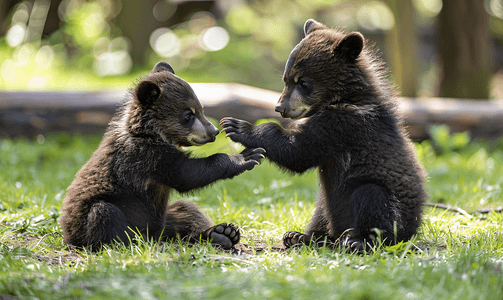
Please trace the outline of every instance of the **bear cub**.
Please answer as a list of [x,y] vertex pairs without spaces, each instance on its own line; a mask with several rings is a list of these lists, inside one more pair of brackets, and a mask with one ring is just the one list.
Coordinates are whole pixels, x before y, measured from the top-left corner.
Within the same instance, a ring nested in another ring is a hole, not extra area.
[[345,33],[336,29],[331,29],[313,20],[308,20],[304,26],[305,36],[289,55],[283,76],[285,86],[275,110],[283,117],[296,120],[286,129],[275,123],[266,123],[256,126],[245,121],[232,118],[225,118],[220,121],[229,138],[248,147],[261,147],[265,149],[267,158],[290,171],[300,173],[317,166],[320,185],[313,217],[304,233],[288,232],[282,237],[286,247],[300,244],[323,243],[327,241],[338,244],[352,251],[368,250],[382,240],[386,245],[408,240],[416,233],[421,223],[422,205],[427,195],[424,189],[425,172],[416,159],[411,141],[400,125],[400,121],[395,111],[396,97],[385,77],[386,71],[383,64],[359,32]]
[[115,240],[128,244],[138,232],[144,239],[169,240],[178,238],[192,241],[207,240],[228,250],[240,240],[240,232],[234,225],[225,223],[214,226],[195,204],[181,200],[168,204],[169,194],[174,189],[180,192],[187,192],[210,184],[216,180],[230,178],[254,167],[266,153],[260,148],[247,148],[239,154],[231,155],[218,153],[205,158],[192,158],[181,150],[181,146],[195,146],[214,141],[219,131],[205,117],[202,106],[189,84],[174,74],[173,69],[166,63],[160,62],[153,69],[131,92],[112,119],[100,145],[86,164],[81,168],[68,188],[63,203],[60,223],[63,229],[64,240],[71,245],[96,249]]

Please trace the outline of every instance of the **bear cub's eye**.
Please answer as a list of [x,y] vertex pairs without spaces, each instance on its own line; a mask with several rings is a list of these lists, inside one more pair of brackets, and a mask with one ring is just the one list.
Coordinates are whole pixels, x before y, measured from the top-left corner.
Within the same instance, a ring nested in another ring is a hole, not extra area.
[[307,80],[303,78],[300,78],[297,84],[304,93],[308,93],[310,92],[312,88],[312,84]]
[[298,83],[301,88],[306,89],[308,88],[308,83],[304,80],[300,80],[299,83]]
[[189,122],[190,122],[195,115],[194,114],[191,110],[186,110],[182,113],[182,117],[184,121],[188,123]]

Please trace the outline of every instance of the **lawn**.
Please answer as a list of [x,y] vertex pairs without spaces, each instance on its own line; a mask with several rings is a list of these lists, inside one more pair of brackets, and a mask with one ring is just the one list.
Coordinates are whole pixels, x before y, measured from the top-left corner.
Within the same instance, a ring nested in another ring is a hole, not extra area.
[[[191,245],[180,243],[171,244],[141,241],[131,246],[112,245],[95,254],[68,249],[61,237],[61,229],[57,223],[64,194],[74,175],[96,148],[101,137],[57,134],[40,137],[36,140],[16,139],[0,139],[0,299],[156,299],[160,298],[187,299],[497,299],[503,299],[503,215],[498,208],[503,204],[503,144],[495,142],[473,142],[464,134],[451,135],[441,126],[434,130],[434,142],[426,141],[416,145],[418,157],[429,173],[428,191],[433,202],[464,209],[467,213],[427,206],[424,211],[424,220],[419,235],[410,242],[375,250],[365,255],[349,254],[337,249],[303,247],[284,251],[280,246],[282,233],[291,230],[303,231],[314,209],[314,199],[317,189],[317,179],[314,171],[294,176],[283,172],[276,166],[265,161],[254,169],[230,180],[220,181],[206,188],[183,195],[175,193],[171,199],[187,199],[198,204],[214,222],[235,222],[242,230],[241,251],[228,252],[216,249],[207,244]],[[208,155],[217,152],[235,153],[240,147],[220,135],[216,142],[193,150],[198,155]],[[475,211],[486,207],[489,212],[480,213]]]

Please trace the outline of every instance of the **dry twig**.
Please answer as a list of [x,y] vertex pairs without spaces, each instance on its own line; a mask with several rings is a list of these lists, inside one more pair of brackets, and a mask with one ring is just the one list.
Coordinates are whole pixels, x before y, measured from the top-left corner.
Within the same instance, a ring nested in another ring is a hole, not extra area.
[[[439,203],[425,202],[424,205],[428,206],[435,207],[451,211],[456,212],[465,216],[469,218],[473,218],[471,217],[473,216],[466,211],[458,207],[454,206],[447,205]],[[499,206],[499,207],[492,209],[486,208],[475,210],[474,210],[470,213],[474,213],[487,214],[491,212],[503,212],[503,206]]]

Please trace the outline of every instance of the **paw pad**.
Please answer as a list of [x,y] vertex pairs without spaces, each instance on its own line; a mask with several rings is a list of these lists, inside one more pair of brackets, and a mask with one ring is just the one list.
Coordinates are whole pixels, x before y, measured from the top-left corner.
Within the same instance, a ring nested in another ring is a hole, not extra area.
[[239,242],[240,236],[239,228],[232,223],[226,224],[228,223],[223,223],[213,227],[210,231],[209,237],[211,241],[214,246],[219,246],[227,250]]

